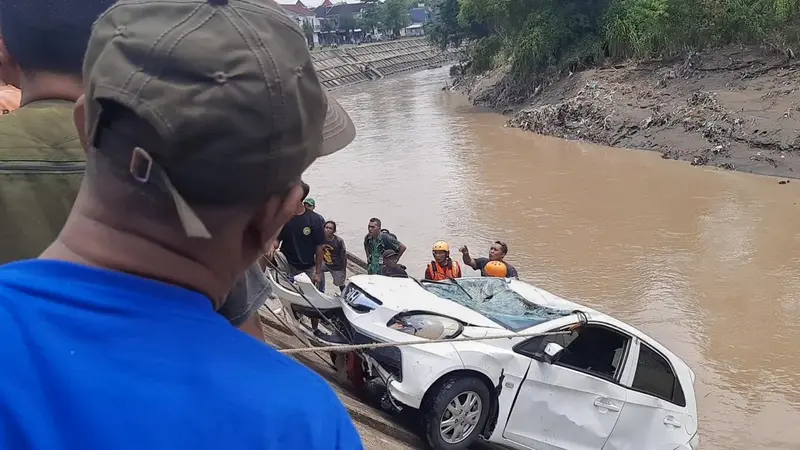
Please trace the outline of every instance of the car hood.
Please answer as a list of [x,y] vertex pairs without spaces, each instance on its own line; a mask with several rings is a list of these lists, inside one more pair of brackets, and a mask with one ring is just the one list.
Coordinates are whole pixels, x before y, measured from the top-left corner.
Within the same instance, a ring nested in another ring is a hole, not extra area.
[[381,301],[382,307],[399,312],[406,311],[424,311],[457,319],[473,326],[504,329],[504,327],[475,311],[451,301],[443,299],[419,286],[413,279],[389,277],[374,275],[357,275],[350,278],[350,282],[357,286],[370,296]]

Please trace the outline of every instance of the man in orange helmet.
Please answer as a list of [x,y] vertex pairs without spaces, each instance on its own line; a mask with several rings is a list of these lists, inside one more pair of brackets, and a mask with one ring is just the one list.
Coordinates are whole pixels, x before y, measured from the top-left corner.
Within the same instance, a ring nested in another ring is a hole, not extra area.
[[504,278],[508,277],[508,267],[505,262],[499,261],[489,261],[485,266],[483,270],[484,275],[482,276],[493,277]]
[[467,246],[463,246],[460,250],[462,254],[462,258],[465,265],[469,266],[476,270],[480,270],[482,276],[491,276],[485,271],[487,264],[491,261],[499,261],[505,264],[507,271],[506,277],[513,278],[518,278],[517,270],[511,265],[504,261],[504,258],[508,251],[507,245],[501,241],[496,241],[491,244],[488,258],[471,258]]
[[437,281],[458,278],[462,276],[461,266],[457,261],[453,261],[450,257],[450,248],[448,243],[444,241],[438,241],[433,244],[432,252],[434,260],[429,263],[425,271],[424,279]]

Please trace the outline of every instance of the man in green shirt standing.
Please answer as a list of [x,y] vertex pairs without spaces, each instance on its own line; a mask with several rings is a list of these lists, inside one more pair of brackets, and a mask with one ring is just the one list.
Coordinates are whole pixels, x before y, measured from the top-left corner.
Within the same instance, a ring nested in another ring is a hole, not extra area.
[[368,268],[368,274],[380,274],[383,263],[383,254],[385,250],[392,250],[397,253],[396,258],[398,261],[406,250],[406,246],[399,241],[391,234],[382,229],[382,225],[380,219],[376,218],[371,218],[368,225],[368,232],[364,239],[364,245]]
[[[63,227],[81,184],[85,167],[85,154],[75,127],[74,104],[83,93],[82,65],[93,22],[117,0],[0,0],[0,79],[22,90],[21,108],[0,117],[0,217],[2,221],[0,236],[0,264],[23,259],[36,258],[53,242]],[[271,293],[268,285],[257,263],[239,280],[218,312],[236,326],[260,340],[264,339],[257,311]]]

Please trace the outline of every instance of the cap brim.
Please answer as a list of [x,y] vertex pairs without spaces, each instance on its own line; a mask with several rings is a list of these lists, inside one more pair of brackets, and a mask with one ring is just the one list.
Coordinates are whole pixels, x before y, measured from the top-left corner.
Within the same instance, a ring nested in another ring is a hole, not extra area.
[[354,139],[356,135],[356,130],[352,121],[349,116],[339,103],[328,94],[327,99],[328,104],[323,131],[323,139],[322,150],[320,156],[326,156],[334,153],[342,149],[351,143]]

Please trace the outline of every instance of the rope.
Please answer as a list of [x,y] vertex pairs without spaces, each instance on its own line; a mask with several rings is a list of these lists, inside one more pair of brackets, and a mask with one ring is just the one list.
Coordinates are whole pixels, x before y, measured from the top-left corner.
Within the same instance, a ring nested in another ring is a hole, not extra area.
[[[282,325],[294,335],[298,340],[305,345],[307,345],[303,338],[298,335],[291,326],[288,325],[277,313],[267,306],[262,308],[270,312],[278,321]],[[329,359],[324,357],[324,354],[319,352],[315,352],[316,356],[317,356],[325,363],[335,370],[337,368],[331,363]]]
[[573,332],[574,329],[560,331],[532,333],[525,333],[496,336],[453,339],[444,339],[430,340],[415,342],[391,343],[375,343],[369,344],[347,345],[328,346],[285,349],[279,350],[281,353],[288,354],[309,353],[323,351],[338,353],[345,353],[353,351],[405,346],[416,345],[422,345],[440,343],[449,343],[466,342],[490,340],[544,336],[568,334]]

